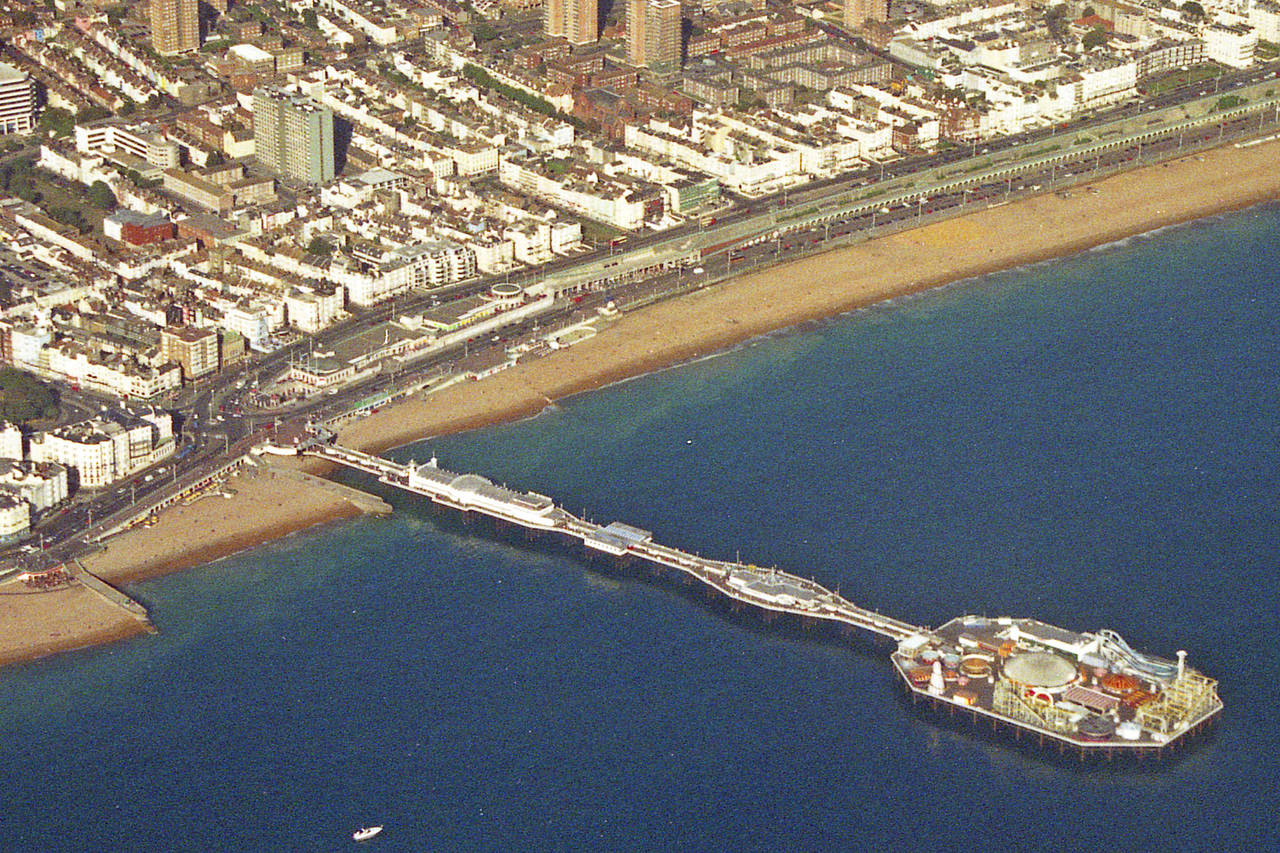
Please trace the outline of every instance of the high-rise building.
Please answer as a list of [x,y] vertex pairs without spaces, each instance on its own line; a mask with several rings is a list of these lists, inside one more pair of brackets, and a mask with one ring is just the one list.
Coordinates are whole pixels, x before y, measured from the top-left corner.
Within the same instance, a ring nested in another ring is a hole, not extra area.
[[197,50],[200,45],[200,32],[197,0],[150,0],[150,21],[152,46],[159,55],[168,56]]
[[679,67],[682,50],[682,29],[681,8],[679,0],[627,0],[626,19],[629,61],[634,65],[644,67],[664,68]]
[[320,184],[332,180],[335,174],[334,123],[332,111],[303,96],[276,88],[260,87],[254,91],[253,110],[255,157],[263,166],[284,177],[311,184]]
[[545,0],[545,31],[548,36],[565,38],[572,44],[579,45],[595,43],[599,38],[598,0]]
[[35,125],[34,97],[31,81],[27,74],[8,64],[0,63],[0,134],[33,132]]
[[889,0],[844,0],[844,24],[846,28],[855,29],[862,27],[869,20],[884,22],[888,19]]
[[216,331],[209,328],[199,329],[189,326],[161,329],[161,357],[175,363],[181,367],[184,380],[190,382],[219,369],[219,343]]

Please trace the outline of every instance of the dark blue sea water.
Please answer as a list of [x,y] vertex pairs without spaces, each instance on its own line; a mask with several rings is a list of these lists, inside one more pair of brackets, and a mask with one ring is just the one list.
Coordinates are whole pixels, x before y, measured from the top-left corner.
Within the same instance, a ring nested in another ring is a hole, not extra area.
[[1193,664],[1219,677],[1227,710],[1213,736],[1160,767],[1064,766],[914,710],[894,690],[883,645],[803,634],[726,615],[675,589],[601,573],[566,553],[526,548],[442,518],[398,495],[394,518],[345,523],[138,587],[162,632],[157,636],[5,670],[0,725],[0,850],[345,850],[359,825],[386,824],[372,850],[610,850],[1268,850],[1280,845],[1277,622],[1280,506],[1280,212],[1265,208],[1162,233],[1067,260],[1000,274],[839,319],[572,400],[527,422],[440,440],[403,452],[556,496],[571,510],[646,526],[670,544],[812,574],[854,600],[923,624],[966,612],[1038,616],[1076,629],[1117,628],[1137,647],[1165,655],[1185,647]]

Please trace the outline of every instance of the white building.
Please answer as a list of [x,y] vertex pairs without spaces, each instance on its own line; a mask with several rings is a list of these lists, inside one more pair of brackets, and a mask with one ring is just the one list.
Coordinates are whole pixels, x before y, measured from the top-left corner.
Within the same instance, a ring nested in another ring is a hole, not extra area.
[[266,349],[272,327],[272,311],[266,306],[258,304],[245,305],[233,305],[226,308],[218,325],[223,328],[236,332],[245,338],[247,345],[254,350],[262,351]]
[[67,466],[51,462],[36,462],[12,460],[0,460],[0,493],[7,493],[20,498],[28,503],[32,511],[39,512],[54,506],[67,498],[69,493],[69,480]]
[[1248,26],[1238,24],[1232,25],[1215,24],[1206,27],[1203,32],[1206,49],[1206,54],[1209,59],[1234,68],[1246,68],[1253,64],[1258,38],[1257,31]]
[[283,296],[288,324],[304,332],[314,333],[332,324],[342,311],[344,296],[342,286],[324,290],[307,287],[296,287],[291,289]]
[[108,120],[103,122],[75,127],[75,142],[77,151],[83,154],[106,154],[127,153],[145,161],[160,169],[177,168],[180,164],[178,144],[161,133],[158,129],[144,126],[136,127],[126,127],[116,120]]
[[347,258],[337,259],[330,270],[331,280],[344,287],[352,304],[367,306],[415,288],[421,289],[451,283],[472,277],[477,273],[476,255],[473,249],[452,241],[440,240],[409,245],[396,250],[387,260],[368,269],[355,268]]
[[1258,38],[1272,43],[1280,43],[1280,3],[1273,2],[1273,0],[1256,0],[1251,5],[1248,12],[1248,24],[1257,31]]
[[1063,82],[1074,96],[1074,104],[1077,109],[1090,109],[1126,99],[1134,93],[1137,82],[1137,60],[1101,64],[1095,67],[1081,69],[1075,74],[1069,76]]
[[23,500],[11,494],[0,494],[0,543],[9,543],[19,540],[30,528],[30,510],[28,504]]
[[6,422],[0,422],[0,459],[7,459],[20,460],[25,458],[22,433],[16,425]]
[[499,179],[502,183],[565,208],[572,212],[610,225],[623,230],[639,229],[643,224],[645,208],[644,202],[632,188],[620,183],[607,181],[594,173],[590,181],[574,181],[559,178],[528,167],[517,161],[501,158],[499,165]]
[[28,76],[11,65],[0,62],[0,134],[21,133],[31,133],[35,127],[35,103],[31,80]]
[[725,188],[750,197],[758,196],[806,181],[802,167],[802,152],[796,148],[780,149],[733,131],[726,126],[714,128],[699,121],[699,115],[695,112],[694,120],[686,129],[654,119],[643,127],[629,124],[625,128],[624,143],[629,148],[658,156],[683,167],[716,177]]
[[13,360],[16,366],[30,368],[39,365],[41,350],[52,341],[52,334],[48,328],[33,326],[17,326],[12,329],[10,333]]
[[33,436],[30,443],[30,458],[36,462],[57,462],[74,470],[79,488],[97,488],[129,476],[172,455],[176,447],[172,431],[172,418],[166,413],[148,412],[139,416],[120,413],[109,419],[99,418],[65,426]]
[[41,354],[41,361],[30,366],[33,372],[117,396],[145,400],[167,391],[181,388],[181,370],[175,363],[156,367],[138,363],[119,356],[110,357],[92,354],[80,347],[60,344],[45,348]]

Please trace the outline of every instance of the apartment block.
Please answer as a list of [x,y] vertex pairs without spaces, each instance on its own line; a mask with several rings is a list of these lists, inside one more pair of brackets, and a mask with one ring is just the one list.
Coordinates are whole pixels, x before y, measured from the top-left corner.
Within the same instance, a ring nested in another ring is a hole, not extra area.
[[34,95],[30,78],[10,64],[0,63],[0,134],[19,133],[31,133],[35,127],[35,116]]
[[152,46],[160,56],[168,56],[195,51],[200,47],[200,32],[197,0],[150,0],[150,21]]
[[544,24],[545,31],[548,36],[565,38],[572,44],[578,45],[591,44],[599,40],[599,16],[597,0],[546,0]]
[[681,62],[682,40],[681,6],[678,0],[627,0],[627,37],[628,57],[631,64],[640,67],[665,68],[679,67]]
[[335,175],[334,122],[332,111],[307,97],[276,88],[261,87],[254,92],[254,135],[255,157],[263,166],[284,177],[310,184],[321,184],[332,180]]

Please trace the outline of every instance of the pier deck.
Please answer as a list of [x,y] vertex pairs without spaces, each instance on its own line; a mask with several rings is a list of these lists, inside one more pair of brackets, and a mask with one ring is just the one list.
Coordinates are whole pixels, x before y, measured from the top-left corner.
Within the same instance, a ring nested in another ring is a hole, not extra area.
[[777,570],[742,563],[713,560],[655,542],[649,532],[617,522],[603,526],[581,519],[557,506],[546,496],[513,491],[474,474],[459,474],[439,468],[434,461],[421,465],[399,463],[340,446],[318,444],[304,451],[309,455],[371,474],[386,484],[430,498],[433,502],[465,512],[475,512],[525,528],[556,533],[581,541],[586,548],[619,557],[632,556],[677,570],[728,598],[766,610],[849,625],[898,641],[928,630],[858,606],[812,580]]
[[891,656],[892,667],[913,699],[1010,729],[1018,739],[1024,734],[1080,755],[1161,754],[1184,736],[1196,733],[1223,710],[1214,681],[1185,665],[1186,652],[1179,652],[1177,663],[1136,653],[1116,632],[1076,633],[1031,619],[960,617],[932,631],[853,604],[815,581],[774,569],[711,559],[655,542],[652,532],[617,521],[603,526],[572,515],[541,494],[515,491],[476,474],[460,474],[441,469],[434,458],[425,464],[402,464],[325,442],[331,437],[319,437],[298,451],[376,476],[381,482],[429,498],[432,502],[466,513],[474,512],[533,531],[550,533],[579,541],[584,548],[623,559],[633,557],[680,572],[727,599],[768,611],[847,625],[886,637],[898,644]]

